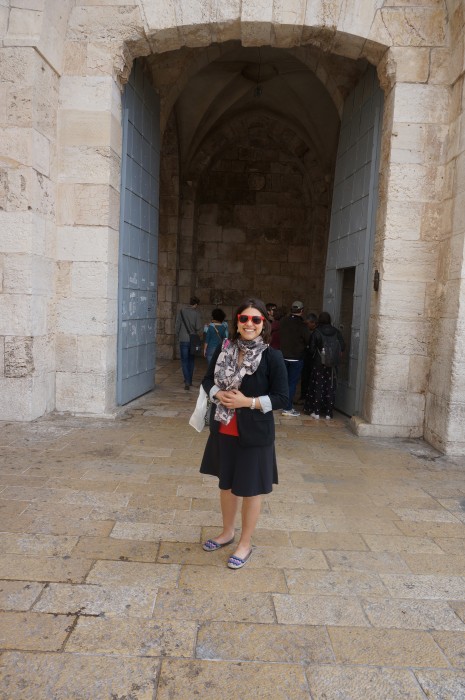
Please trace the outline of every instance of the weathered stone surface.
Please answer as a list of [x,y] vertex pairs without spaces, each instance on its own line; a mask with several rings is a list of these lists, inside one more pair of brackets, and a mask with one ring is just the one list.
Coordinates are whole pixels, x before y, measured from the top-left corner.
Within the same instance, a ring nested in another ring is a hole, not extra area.
[[1,612],[0,617],[0,626],[2,630],[0,642],[2,649],[28,650],[39,651],[59,651],[64,643],[74,619],[67,615],[49,615],[30,612]]
[[183,697],[192,694],[204,697],[221,697],[225,700],[232,700],[237,697],[237,685],[244,689],[244,697],[262,700],[271,696],[277,700],[292,698],[296,700],[306,700],[308,696],[308,688],[302,666],[295,664],[247,664],[189,660],[164,660],[162,664],[159,686],[157,693],[159,700],[167,700],[172,697]]
[[0,584],[0,609],[6,611],[24,611],[29,610],[33,603],[38,597],[43,588],[43,584],[18,581],[11,581],[3,580]]
[[330,662],[334,659],[328,641],[326,631],[322,628],[315,627],[276,625],[262,625],[234,623],[214,623],[202,624],[197,639],[196,654],[197,658],[207,659],[247,661],[258,660],[266,662],[281,662],[286,660],[290,663],[305,663]]
[[328,631],[337,661],[341,663],[351,663],[381,666],[447,667],[448,663],[430,634],[423,632],[400,630],[391,630],[355,629],[331,627]]
[[105,586],[93,585],[79,585],[59,584],[51,583],[34,607],[34,611],[52,613],[57,614],[71,610],[82,615],[96,616],[149,618],[151,616],[156,595],[156,589],[145,589],[141,587],[112,585]]
[[173,657],[191,657],[196,635],[196,623],[184,621],[178,622],[159,622],[152,620],[136,619],[107,619],[85,618],[81,617],[66,644],[66,651],[72,653],[83,653],[87,654],[133,656],[156,657],[166,656]]
[[[77,700],[83,700],[91,695],[96,700],[109,700],[112,696],[131,695],[136,700],[152,700],[158,681],[159,662],[151,659],[131,659],[104,657],[94,658],[77,654],[23,654],[19,652],[9,652],[2,655],[1,664],[3,674],[2,689],[10,700],[21,700],[24,696],[24,686],[39,700],[45,700],[52,695],[57,700],[66,700],[71,696]],[[105,678],[104,688],[101,678]]]
[[336,597],[332,595],[286,595],[274,594],[273,599],[279,624],[339,625],[344,626],[350,625],[353,627],[364,626],[368,624],[360,605],[356,598],[345,596]]
[[392,697],[398,700],[422,700],[422,693],[412,672],[408,670],[381,668],[367,668],[347,665],[341,666],[332,665],[320,666],[315,665],[308,668],[306,672],[309,683],[310,690],[315,697],[327,700],[339,700],[341,687],[349,697],[357,697],[361,692],[366,700],[377,700],[382,697],[388,698]]
[[415,674],[424,692],[431,697],[440,700],[454,700],[464,695],[465,691],[465,673],[461,672],[445,671],[439,671],[417,670]]

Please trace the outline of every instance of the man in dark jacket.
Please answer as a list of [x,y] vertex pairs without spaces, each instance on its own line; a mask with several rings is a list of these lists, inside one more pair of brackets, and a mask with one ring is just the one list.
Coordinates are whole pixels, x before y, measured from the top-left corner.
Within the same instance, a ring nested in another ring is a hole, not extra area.
[[289,397],[288,405],[281,415],[295,417],[301,414],[293,408],[293,400],[296,388],[298,382],[302,371],[304,360],[305,350],[309,343],[311,333],[303,318],[303,312],[304,306],[301,301],[295,301],[292,305],[290,314],[282,319],[280,323],[280,334],[281,350],[283,354],[288,375]]
[[184,381],[185,389],[189,390],[192,383],[195,361],[195,356],[190,354],[190,334],[198,334],[200,337],[203,332],[203,326],[198,308],[200,301],[198,297],[194,296],[190,298],[190,305],[185,307],[178,312],[175,324],[175,333],[179,340],[181,363]]

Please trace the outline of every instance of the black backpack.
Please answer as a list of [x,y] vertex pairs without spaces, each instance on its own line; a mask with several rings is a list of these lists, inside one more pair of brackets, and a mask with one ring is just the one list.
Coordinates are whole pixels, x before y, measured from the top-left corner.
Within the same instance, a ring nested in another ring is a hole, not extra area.
[[341,355],[341,346],[337,332],[331,335],[327,335],[321,332],[320,332],[323,342],[322,348],[318,350],[320,358],[321,364],[326,367],[337,367],[339,363]]

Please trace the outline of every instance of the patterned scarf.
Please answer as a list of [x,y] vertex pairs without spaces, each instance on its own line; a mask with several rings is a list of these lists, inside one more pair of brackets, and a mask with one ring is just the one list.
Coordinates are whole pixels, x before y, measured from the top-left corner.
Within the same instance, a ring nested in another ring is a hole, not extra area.
[[[256,371],[260,363],[263,351],[268,348],[268,344],[265,344],[261,336],[253,340],[244,340],[240,338],[235,342],[224,341],[222,348],[217,361],[214,374],[215,384],[222,390],[240,389],[243,378],[246,374],[251,375]],[[219,402],[214,399],[216,404],[215,419],[225,425],[228,425],[234,414],[234,409],[228,409]],[[239,351],[244,351],[243,361],[240,367],[238,363]]]

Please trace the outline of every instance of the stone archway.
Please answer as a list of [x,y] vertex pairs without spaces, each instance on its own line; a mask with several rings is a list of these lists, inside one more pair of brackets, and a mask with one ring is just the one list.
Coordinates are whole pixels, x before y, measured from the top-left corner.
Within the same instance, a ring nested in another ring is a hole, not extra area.
[[[6,319],[0,329],[9,360],[29,346],[42,359],[1,378],[6,416],[32,417],[51,409],[103,413],[114,407],[114,337],[115,281],[114,249],[118,236],[118,166],[121,147],[119,89],[135,58],[203,47],[209,61],[218,56],[218,46],[237,40],[244,46],[273,46],[296,52],[317,52],[321,58],[312,69],[326,84],[340,112],[346,88],[340,81],[333,90],[336,61],[365,59],[376,66],[385,95],[380,193],[374,258],[381,275],[381,286],[371,305],[369,388],[365,404],[363,430],[389,435],[421,435],[426,414],[428,438],[447,449],[465,444],[464,422],[459,421],[463,396],[460,370],[449,371],[462,343],[461,282],[447,261],[463,258],[463,239],[458,204],[463,186],[461,138],[446,139],[450,129],[459,136],[463,130],[463,104],[449,95],[459,96],[463,77],[463,19],[458,2],[439,3],[428,0],[420,6],[360,4],[357,0],[331,0],[293,6],[245,3],[221,6],[185,5],[179,2],[104,5],[63,2],[58,13],[54,1],[21,21],[30,10],[6,7],[0,10],[5,37],[2,52],[12,61],[34,57],[35,75],[52,73],[59,93],[48,127],[58,114],[57,140],[45,134],[41,99],[36,101],[25,122],[18,122],[7,101],[5,124],[8,131],[6,156],[26,169],[25,181],[49,184],[48,197],[57,201],[53,213],[42,213],[31,190],[29,209],[3,209],[1,224],[9,239],[26,240],[18,253],[30,255],[30,241],[37,231],[47,240],[47,246],[33,249],[41,264],[30,264],[21,277],[31,283],[26,287],[10,274],[18,267],[17,246],[4,246],[7,274],[4,282]],[[175,73],[170,88],[173,100],[162,120],[166,125],[174,99],[181,94],[182,75]],[[25,87],[22,72],[17,70],[7,90]],[[393,316],[393,301],[404,293],[410,301]],[[391,339],[408,337],[410,342],[395,344]],[[49,267],[55,268],[56,289]],[[187,186],[181,176],[180,195]],[[31,288],[37,296],[32,306]]]

